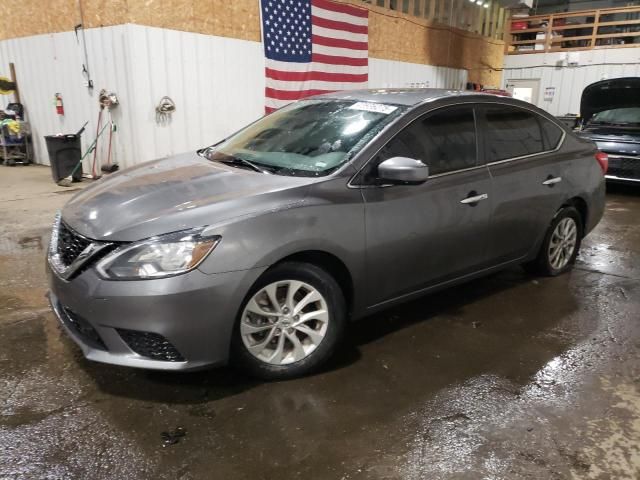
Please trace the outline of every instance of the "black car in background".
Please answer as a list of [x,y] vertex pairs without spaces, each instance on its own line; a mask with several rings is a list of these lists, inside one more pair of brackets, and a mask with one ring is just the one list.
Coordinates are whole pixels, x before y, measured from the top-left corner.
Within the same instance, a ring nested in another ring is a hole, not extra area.
[[640,77],[627,77],[600,81],[587,86],[582,93],[580,110],[581,122],[581,128],[578,134],[595,142],[600,150],[608,155],[608,170],[606,176],[607,180],[611,181],[640,184]]

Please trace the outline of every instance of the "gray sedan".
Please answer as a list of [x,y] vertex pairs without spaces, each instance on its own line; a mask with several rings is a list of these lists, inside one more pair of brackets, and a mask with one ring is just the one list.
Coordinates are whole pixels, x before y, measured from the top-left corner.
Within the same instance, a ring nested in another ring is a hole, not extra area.
[[517,264],[546,275],[559,275],[572,267],[583,237],[597,225],[604,211],[604,161],[592,142],[577,137],[545,112],[516,100],[484,94],[429,89],[423,90],[374,90],[330,94],[298,101],[261,119],[219,143],[196,152],[147,163],[111,175],[76,194],[56,218],[48,254],[51,305],[65,330],[80,346],[88,360],[149,369],[186,370],[231,363],[260,378],[279,379],[301,375],[316,369],[333,354],[343,335],[345,324],[391,305]]

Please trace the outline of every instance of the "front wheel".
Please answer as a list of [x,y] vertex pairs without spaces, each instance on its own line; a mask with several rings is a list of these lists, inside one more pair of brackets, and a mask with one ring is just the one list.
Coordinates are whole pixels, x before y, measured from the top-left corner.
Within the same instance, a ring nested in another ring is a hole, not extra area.
[[578,211],[573,207],[563,207],[555,216],[546,234],[537,258],[532,262],[524,266],[527,270],[549,276],[556,276],[572,268],[580,248],[583,231],[582,219]]
[[279,265],[268,271],[256,282],[245,299],[235,326],[232,341],[232,361],[250,375],[269,380],[285,379],[304,375],[317,368],[331,356],[343,334],[346,317],[345,297],[335,279],[325,271],[315,265],[295,262],[288,262]]

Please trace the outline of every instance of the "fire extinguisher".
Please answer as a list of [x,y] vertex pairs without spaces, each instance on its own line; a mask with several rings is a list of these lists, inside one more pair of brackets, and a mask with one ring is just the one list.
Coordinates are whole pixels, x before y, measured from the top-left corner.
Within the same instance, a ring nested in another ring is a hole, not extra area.
[[59,115],[64,115],[64,107],[63,103],[62,96],[60,93],[56,93],[55,96],[55,101],[56,113]]

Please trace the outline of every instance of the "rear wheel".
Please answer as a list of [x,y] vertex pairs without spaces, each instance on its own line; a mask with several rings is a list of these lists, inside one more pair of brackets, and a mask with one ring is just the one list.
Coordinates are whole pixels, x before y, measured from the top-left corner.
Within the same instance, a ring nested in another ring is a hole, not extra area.
[[276,266],[261,277],[246,297],[235,326],[232,341],[232,361],[249,374],[264,379],[284,379],[304,375],[317,368],[331,356],[343,334],[346,312],[344,296],[335,279],[325,271],[315,265],[295,262],[288,262]]
[[549,276],[556,276],[572,268],[580,248],[583,229],[582,220],[578,211],[573,207],[563,207],[555,216],[546,234],[537,258],[533,261],[525,265],[526,270]]

